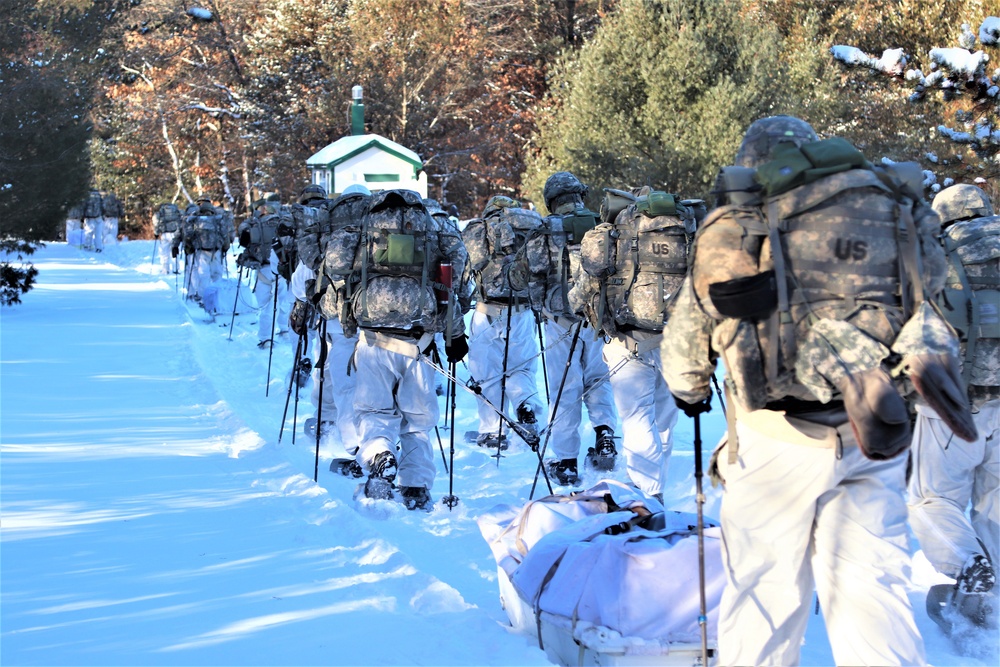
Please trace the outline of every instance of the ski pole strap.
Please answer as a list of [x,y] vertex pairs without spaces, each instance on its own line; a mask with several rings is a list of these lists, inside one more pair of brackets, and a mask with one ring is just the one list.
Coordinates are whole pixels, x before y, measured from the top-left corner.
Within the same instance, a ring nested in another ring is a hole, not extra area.
[[434,339],[434,334],[425,333],[418,339],[414,341],[393,337],[377,331],[361,330],[367,344],[384,349],[414,359],[418,358]]

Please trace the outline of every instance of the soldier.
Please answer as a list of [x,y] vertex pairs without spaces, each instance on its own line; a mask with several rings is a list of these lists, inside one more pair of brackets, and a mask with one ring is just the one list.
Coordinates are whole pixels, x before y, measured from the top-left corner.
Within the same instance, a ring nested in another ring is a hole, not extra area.
[[102,215],[103,219],[102,232],[102,246],[113,245],[117,244],[119,229],[119,220],[124,214],[123,204],[114,193],[109,192],[102,194]]
[[546,275],[546,289],[542,313],[545,319],[545,363],[550,386],[550,440],[555,459],[546,462],[550,472],[561,485],[573,485],[579,482],[578,464],[581,442],[579,431],[584,403],[595,432],[595,440],[588,459],[604,469],[612,468],[617,451],[614,442],[614,426],[617,420],[607,366],[602,355],[604,341],[600,331],[594,329],[569,305],[569,292],[580,269],[580,245],[584,234],[596,224],[597,215],[585,209],[584,199],[589,189],[570,172],[556,172],[547,179],[543,193],[546,207],[550,214],[544,221],[552,260]]
[[[678,413],[662,375],[658,349],[669,303],[682,282],[687,265],[688,236],[695,231],[694,212],[672,195],[645,187],[632,192],[608,190],[601,207],[602,223],[583,237],[580,262],[591,278],[589,282],[581,280],[569,297],[585,304],[594,327],[602,329],[608,339],[602,352],[621,423],[628,476],[638,488],[662,502],[673,441],[673,430]],[[599,281],[599,292],[594,295],[595,281]]]
[[268,193],[264,198],[254,202],[254,210],[251,216],[240,225],[237,231],[240,245],[245,249],[236,260],[238,265],[256,273],[254,293],[258,308],[258,347],[262,349],[271,344],[276,322],[287,322],[288,306],[284,307],[280,318],[276,318],[276,311],[287,302],[284,298],[286,290],[276,271],[276,260],[272,246],[279,221],[280,197],[275,193]]
[[[909,483],[910,523],[927,558],[938,571],[956,580],[954,585],[933,586],[928,598],[928,610],[932,617],[941,617],[941,602],[980,625],[996,624],[997,597],[995,588],[996,560],[1000,552],[1000,497],[997,492],[1000,473],[1000,329],[997,312],[1000,301],[1000,220],[984,192],[974,185],[955,185],[940,192],[931,203],[945,228],[943,239],[950,266],[945,290],[939,300],[940,308],[960,335],[963,372],[979,437],[971,444],[956,441],[947,423],[925,402],[918,403],[913,440],[913,470]],[[966,511],[971,502],[971,521]]]
[[178,248],[183,242],[185,253],[187,298],[200,302],[206,288],[222,277],[222,262],[231,242],[232,228],[228,218],[228,212],[214,206],[210,198],[200,197],[196,205],[189,206],[185,212],[186,217],[182,226],[182,234],[174,239],[172,248]]
[[[461,234],[469,257],[469,267],[476,284],[476,303],[470,326],[471,352],[468,365],[472,378],[478,383],[486,400],[501,410],[513,412],[517,421],[529,432],[537,432],[537,415],[542,407],[535,382],[539,349],[534,327],[531,296],[526,289],[514,289],[509,282],[509,267],[526,243],[528,236],[541,228],[541,217],[535,212],[522,208],[518,202],[508,197],[496,195],[490,198],[483,211],[482,218],[470,221]],[[508,444],[498,414],[484,401],[478,401],[479,421],[476,445],[493,449],[506,449]]]
[[945,274],[944,256],[937,242],[938,218],[922,200],[918,166],[875,170],[850,144],[836,138],[820,142],[807,122],[779,115],[754,122],[747,131],[733,166],[722,169],[716,189],[722,200],[697,233],[690,276],[672,308],[661,347],[665,377],[680,407],[693,417],[708,409],[710,379],[717,357],[725,360],[730,425],[728,441],[715,453],[710,471],[725,484],[721,510],[724,566],[728,576],[719,611],[720,664],[797,664],[815,587],[837,664],[924,664],[924,649],[907,595],[909,566],[904,490],[909,430],[908,410],[893,382],[905,378],[931,399],[968,438],[971,419],[967,408],[953,400],[961,381],[950,365],[958,342],[924,297],[940,290]]
[[[436,469],[429,434],[438,421],[439,409],[434,387],[434,365],[425,357],[438,331],[445,332],[447,360],[457,363],[469,350],[464,330],[463,313],[456,299],[464,269],[461,238],[435,221],[416,192],[398,189],[380,191],[372,197],[363,218],[361,229],[354,232],[360,243],[357,253],[346,247],[342,259],[357,258],[349,282],[351,323],[345,323],[345,332],[359,326],[360,333],[353,357],[357,380],[354,404],[361,444],[355,461],[370,473],[363,490],[368,498],[383,498],[392,495],[397,474],[401,499],[408,509],[429,509]],[[435,293],[435,281],[447,290],[444,304]],[[450,276],[440,266],[451,264]]]
[[83,212],[84,208],[82,204],[77,204],[70,207],[67,213],[66,228],[66,240],[67,244],[79,247],[82,243],[82,230]]
[[[306,433],[314,437],[317,427],[323,436],[335,427],[346,453],[355,456],[360,446],[353,404],[357,374],[347,372],[357,341],[357,331],[344,331],[340,316],[341,300],[344,296],[343,285],[331,285],[331,280],[323,274],[325,254],[331,224],[361,227],[361,214],[371,194],[364,185],[352,184],[339,197],[331,201],[324,199],[325,189],[318,185],[307,186],[300,195],[299,203],[329,207],[334,220],[322,219],[300,231],[297,237],[297,266],[291,277],[290,288],[295,300],[289,326],[300,336],[309,336],[311,330],[322,342],[324,351],[318,355],[324,361],[322,369],[318,365],[311,370],[315,381],[312,386],[311,398],[317,416],[306,420]],[[358,464],[344,468],[336,467],[334,471],[350,476],[360,477],[363,473]],[[301,361],[303,368],[312,368],[312,361],[303,353]],[[315,321],[317,310],[320,323],[310,330],[309,325]]]
[[91,189],[83,205],[84,212],[83,231],[83,243],[84,247],[99,253],[103,251],[103,223],[102,200],[100,192],[95,189]]
[[163,274],[179,273],[179,265],[178,252],[174,247],[174,241],[181,232],[182,218],[181,212],[175,204],[168,202],[164,202],[158,207],[153,216],[154,230],[154,237],[158,242],[161,270]]

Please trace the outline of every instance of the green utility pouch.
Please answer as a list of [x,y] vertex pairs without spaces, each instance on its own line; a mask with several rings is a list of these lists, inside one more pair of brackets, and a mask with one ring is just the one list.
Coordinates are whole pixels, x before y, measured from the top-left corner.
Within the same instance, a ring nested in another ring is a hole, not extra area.
[[379,252],[375,259],[380,264],[393,266],[408,265],[412,265],[416,264],[418,259],[414,244],[415,240],[413,236],[409,235],[395,234],[388,234],[388,240],[387,247]]
[[760,320],[770,316],[778,306],[777,282],[774,269],[755,275],[709,284],[709,295],[713,305],[724,316],[737,319]]
[[772,152],[772,160],[759,167],[756,173],[756,179],[764,189],[765,196],[774,196],[788,191],[798,186],[810,183],[835,173],[869,166],[862,153],[844,139],[836,137],[821,141],[807,143],[799,147],[790,142],[778,144]]
[[562,221],[563,231],[566,236],[566,243],[572,245],[580,244],[585,234],[597,225],[597,218],[593,212],[582,208],[578,208],[572,213],[562,217]]
[[640,197],[636,200],[636,210],[648,217],[669,216],[678,216],[678,206],[674,195],[660,191],[653,191]]

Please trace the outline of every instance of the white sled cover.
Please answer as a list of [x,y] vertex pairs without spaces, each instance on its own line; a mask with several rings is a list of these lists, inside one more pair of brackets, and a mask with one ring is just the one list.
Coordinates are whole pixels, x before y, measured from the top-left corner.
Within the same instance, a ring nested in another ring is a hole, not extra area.
[[[520,509],[500,505],[478,519],[480,530],[492,549],[502,578],[508,578],[521,601],[534,610],[535,622],[540,624],[543,612],[570,620],[574,626],[594,624],[615,631],[625,639],[634,638],[663,644],[700,642],[700,609],[697,522],[696,514],[666,511],[654,500],[618,482],[606,480],[585,491],[568,496],[552,495],[526,504]],[[719,527],[705,521],[705,549],[707,628],[709,640],[716,640],[718,607],[725,581],[721,560]],[[646,524],[656,529],[648,529],[635,525],[641,515],[653,514]]]

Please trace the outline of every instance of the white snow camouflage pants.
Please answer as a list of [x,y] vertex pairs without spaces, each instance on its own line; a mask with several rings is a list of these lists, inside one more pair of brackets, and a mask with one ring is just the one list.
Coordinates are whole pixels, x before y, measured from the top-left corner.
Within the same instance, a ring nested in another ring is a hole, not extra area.
[[176,258],[171,256],[173,242],[176,236],[177,232],[165,232],[160,235],[160,238],[155,241],[159,258],[161,273],[167,275],[179,270],[180,262],[180,252]]
[[102,246],[113,245],[117,244],[118,240],[119,226],[119,218],[103,217],[102,234]]
[[256,283],[254,287],[254,294],[258,307],[258,340],[263,341],[270,340],[272,336],[288,330],[288,316],[291,306],[290,292],[286,281],[275,273],[272,264],[266,264],[257,269]]
[[83,224],[83,247],[97,251],[103,250],[103,218],[85,218]]
[[616,429],[617,419],[607,365],[603,359],[603,338],[596,336],[592,328],[586,327],[581,329],[571,363],[567,369],[567,362],[576,325],[569,329],[551,320],[545,320],[545,363],[549,382],[550,398],[549,414],[551,418],[564,372],[565,380],[555,415],[550,442],[553,456],[558,459],[576,459],[580,453],[581,441],[580,430],[583,404],[587,407],[589,419],[593,427],[604,425]]
[[[424,361],[379,347],[365,337],[366,332],[362,331],[359,337],[354,356],[356,379],[354,404],[361,447],[355,459],[367,469],[370,461],[381,451],[391,451],[397,460],[397,486],[432,488],[436,471],[430,439],[430,432],[437,423],[439,415],[438,401],[434,388],[434,370]],[[398,440],[400,450],[395,449]]]
[[[491,317],[477,310],[472,314],[469,339],[468,367],[473,378],[480,383],[483,396],[495,406],[516,421],[516,408],[523,403],[530,405],[538,420],[542,419],[541,408],[542,404],[536,383],[538,344],[534,329],[535,323],[533,312],[529,309],[511,313],[509,343],[507,344],[507,310],[505,307],[499,316]],[[478,400],[479,433],[498,433],[500,419],[494,410],[482,400]],[[507,378],[503,392],[505,406],[500,406],[505,343],[507,347]]]
[[189,296],[201,296],[207,287],[222,277],[221,251],[196,250],[185,258],[188,264],[186,281]]
[[667,474],[667,468],[672,450],[672,432],[678,416],[678,410],[662,375],[659,348],[655,347],[636,356],[623,344],[615,339],[603,345],[603,355],[622,428],[622,442],[629,478],[642,491],[651,495],[663,492]]
[[[728,575],[720,606],[719,627],[720,665],[797,665],[815,590],[822,610],[833,655],[837,665],[925,665],[924,649],[907,595],[910,572],[906,505],[903,497],[906,455],[889,461],[871,461],[862,455],[848,422],[837,429],[798,421],[794,425],[778,412],[761,410],[737,416],[738,462],[728,465],[728,444],[718,455],[719,470],[726,483],[721,508],[723,562]],[[837,440],[842,443],[842,456],[838,459]]]
[[[993,563],[1000,557],[1000,495],[997,488],[1000,475],[1000,398],[985,403],[973,416],[978,432],[977,442],[970,443],[954,438],[950,430],[931,408],[920,404],[912,444],[913,469],[909,484],[910,524],[927,558],[939,572],[954,578],[958,575],[969,556],[983,552],[977,540],[982,540]],[[971,502],[971,513],[965,513]]]
[[[322,420],[335,422],[345,451],[352,456],[357,453],[360,445],[357,428],[354,402],[357,371],[347,372],[358,339],[357,335],[349,338],[345,336],[339,319],[335,318],[326,321],[327,353],[321,379],[321,369],[317,366],[313,371],[313,382],[311,399],[314,406],[320,406],[320,386],[322,386]],[[318,349],[315,356],[317,363],[320,355]]]

